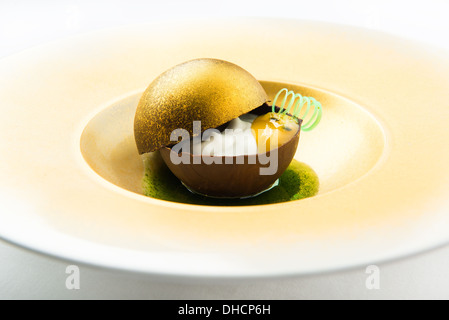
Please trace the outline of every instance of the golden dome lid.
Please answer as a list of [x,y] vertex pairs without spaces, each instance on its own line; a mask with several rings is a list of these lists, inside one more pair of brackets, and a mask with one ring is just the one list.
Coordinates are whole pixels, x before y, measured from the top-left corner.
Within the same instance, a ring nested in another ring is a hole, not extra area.
[[178,65],[168,70],[156,78],[143,93],[135,114],[134,127],[135,140],[140,154],[156,151],[162,147],[177,143],[170,140],[171,133],[177,129],[186,129],[193,137],[193,121],[201,121],[202,131],[211,128],[215,128],[251,111],[267,102],[267,95],[260,83],[248,72],[242,68],[230,62],[214,59],[196,59]]

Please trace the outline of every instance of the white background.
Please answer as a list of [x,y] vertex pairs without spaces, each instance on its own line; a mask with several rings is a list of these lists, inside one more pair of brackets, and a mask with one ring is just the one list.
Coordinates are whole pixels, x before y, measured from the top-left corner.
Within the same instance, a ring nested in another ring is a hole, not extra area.
[[[217,2],[200,0],[191,1],[179,0],[147,1],[129,0],[125,1],[71,0],[48,1],[0,0],[0,57],[10,55],[32,46],[72,35],[108,27],[161,20],[185,18],[243,16],[281,17],[334,22],[378,30],[420,41],[424,45],[431,45],[449,49],[449,2],[444,0],[408,1],[315,0],[309,1],[261,0],[257,1],[231,0]],[[290,279],[255,281],[241,283],[209,283],[205,282],[190,284],[114,272],[81,266],[81,291],[68,291],[65,286],[67,263],[28,252],[0,241],[0,299],[21,298],[138,298],[161,299],[277,299],[338,298],[365,299],[392,298],[440,298],[449,299],[449,247],[445,247],[408,259],[380,265],[381,275],[381,290],[367,290],[365,284],[367,276],[364,268],[337,273]]]

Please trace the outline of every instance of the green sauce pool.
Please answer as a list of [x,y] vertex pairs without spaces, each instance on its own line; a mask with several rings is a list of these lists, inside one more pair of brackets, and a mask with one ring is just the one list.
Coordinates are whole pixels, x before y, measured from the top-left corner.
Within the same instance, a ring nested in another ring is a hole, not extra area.
[[200,196],[192,193],[186,189],[177,177],[173,175],[157,153],[154,154],[146,157],[145,162],[145,175],[143,181],[143,189],[146,196],[157,199],[181,203],[198,205],[219,206],[241,206],[260,205],[287,202],[311,197],[317,194],[319,190],[319,180],[317,175],[311,167],[294,159],[287,169],[279,179],[279,185],[268,191],[256,197],[244,199],[219,199]]

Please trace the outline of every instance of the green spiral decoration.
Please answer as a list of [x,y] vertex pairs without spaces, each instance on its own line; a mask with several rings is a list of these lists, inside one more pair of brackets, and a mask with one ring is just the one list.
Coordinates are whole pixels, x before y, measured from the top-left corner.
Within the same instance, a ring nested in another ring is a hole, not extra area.
[[[288,88],[282,88],[276,95],[273,101],[272,106],[272,112],[276,112],[276,103],[280,96],[285,92],[285,96],[282,101],[279,112],[277,113],[284,114],[289,114],[297,118],[303,113],[302,118],[305,122],[301,127],[301,131],[311,131],[318,125],[321,120],[322,116],[322,104],[315,99],[311,97],[306,97],[287,89]],[[310,113],[313,108],[313,113],[309,119],[305,121],[307,117]],[[303,114],[304,107],[306,108]],[[291,97],[289,101],[287,100]]]

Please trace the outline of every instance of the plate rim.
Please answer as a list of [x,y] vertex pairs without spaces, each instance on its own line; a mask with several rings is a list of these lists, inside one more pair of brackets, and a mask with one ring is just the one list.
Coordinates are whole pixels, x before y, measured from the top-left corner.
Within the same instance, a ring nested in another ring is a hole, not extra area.
[[[10,243],[42,254],[69,261],[81,262],[83,264],[116,270],[141,273],[156,276],[198,278],[232,279],[252,278],[251,275],[216,275],[209,276],[177,273],[175,274],[170,273],[166,274],[159,272],[128,269],[121,267],[117,268],[107,264],[95,263],[84,261],[81,258],[73,259],[60,253],[54,252],[50,250],[44,250],[26,243],[22,243],[13,237],[6,237],[0,233],[0,238]],[[444,243],[436,240],[432,245],[422,245],[422,248],[408,252],[404,252],[403,256],[387,257],[380,262],[382,263],[394,260],[402,259],[421,254],[424,252],[434,250],[449,243],[449,236],[445,239]],[[301,275],[308,275],[339,271],[357,268],[365,264],[363,263],[356,266],[337,267],[332,269],[322,270],[314,272],[285,273],[276,275],[272,274],[257,276],[253,278],[270,278],[289,277]],[[101,35],[105,30],[89,32],[68,38],[83,38],[86,34],[91,36],[96,35]],[[34,50],[37,48],[47,47],[47,44],[42,44],[25,50],[11,56],[17,56]],[[5,63],[10,56],[0,58],[0,64]],[[366,29],[342,25],[347,28],[352,29],[364,30]],[[277,21],[291,20],[298,21],[294,19],[277,19],[273,18],[272,20]],[[324,23],[317,24],[321,24],[330,26],[334,25],[341,26],[340,24]],[[163,24],[166,22],[155,22],[148,25]],[[107,29],[111,30],[124,29],[120,27]],[[56,44],[62,40],[51,41],[51,43]],[[340,96],[346,98],[346,96],[336,92]],[[193,206],[192,210],[197,210],[197,206]],[[384,33],[390,37],[398,37]],[[325,91],[334,92],[324,88]],[[380,121],[376,116],[375,121]],[[311,84],[310,87],[317,88]],[[87,165],[83,159],[82,163]],[[260,20],[258,17],[253,20]],[[380,127],[384,130],[384,125]],[[221,19],[225,21],[230,19]],[[124,28],[130,28],[129,25]],[[410,42],[416,43],[414,40]],[[66,42],[67,39],[62,39]],[[350,101],[354,101],[352,98]]]

